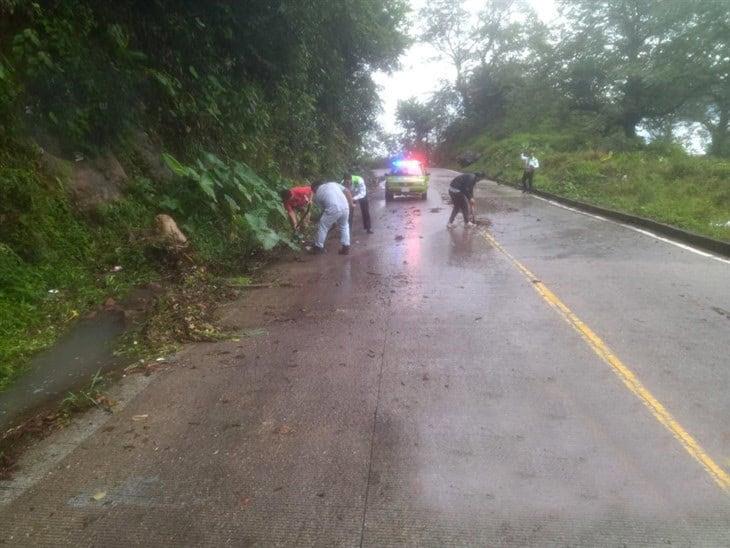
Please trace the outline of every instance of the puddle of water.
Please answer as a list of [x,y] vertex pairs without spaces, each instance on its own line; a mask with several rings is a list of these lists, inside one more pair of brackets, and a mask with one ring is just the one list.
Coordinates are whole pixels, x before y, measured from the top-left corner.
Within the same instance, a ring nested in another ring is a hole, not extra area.
[[121,360],[113,355],[114,340],[125,331],[125,323],[123,314],[116,312],[102,312],[96,318],[81,321],[51,349],[37,356],[33,361],[29,369],[9,388],[0,394],[0,432],[10,428],[17,419],[47,402],[88,383],[92,376],[99,370],[106,371],[120,365]]

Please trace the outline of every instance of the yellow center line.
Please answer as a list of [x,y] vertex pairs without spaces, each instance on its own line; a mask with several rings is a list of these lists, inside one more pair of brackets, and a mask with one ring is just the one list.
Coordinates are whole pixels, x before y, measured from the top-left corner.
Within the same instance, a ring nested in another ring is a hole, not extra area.
[[641,382],[637,377],[613,352],[600,337],[579,318],[549,289],[528,269],[516,259],[488,232],[484,232],[485,239],[495,248],[505,255],[530,282],[543,299],[567,321],[582,337],[589,346],[603,361],[607,363],[630,391],[639,398],[652,414],[681,444],[684,448],[707,472],[723,491],[730,492],[730,476],[705,451],[692,435],[687,432]]

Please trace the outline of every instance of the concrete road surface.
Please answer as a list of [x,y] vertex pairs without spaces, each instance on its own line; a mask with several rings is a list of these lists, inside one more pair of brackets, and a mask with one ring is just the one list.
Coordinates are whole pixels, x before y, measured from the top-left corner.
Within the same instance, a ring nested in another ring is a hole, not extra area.
[[453,172],[435,169],[428,201],[384,203],[382,188],[371,193],[375,235],[364,235],[358,212],[351,256],[339,257],[334,237],[327,255],[274,266],[267,276],[295,286],[253,290],[225,308],[226,322],[242,332],[240,340],[189,346],[173,365],[150,377],[129,377],[116,390],[119,404],[114,415],[93,414],[32,451],[14,483],[0,484],[0,541],[10,545],[340,545],[611,546],[632,545],[729,546],[730,538],[730,264],[668,243],[614,223],[576,213],[492,183],[479,184],[479,215],[490,227],[445,230],[449,207],[441,201]]

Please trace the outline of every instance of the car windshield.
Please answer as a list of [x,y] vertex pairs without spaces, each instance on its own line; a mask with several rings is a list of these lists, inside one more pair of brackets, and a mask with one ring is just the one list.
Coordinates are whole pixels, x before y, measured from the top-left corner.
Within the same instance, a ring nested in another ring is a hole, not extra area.
[[394,164],[391,174],[396,175],[415,175],[419,176],[423,175],[423,171],[420,163],[416,162],[402,162]]

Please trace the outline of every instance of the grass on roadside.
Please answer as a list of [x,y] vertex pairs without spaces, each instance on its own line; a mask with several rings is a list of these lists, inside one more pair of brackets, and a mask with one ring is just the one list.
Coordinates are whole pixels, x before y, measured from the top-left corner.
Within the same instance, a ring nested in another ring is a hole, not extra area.
[[521,178],[520,152],[532,147],[540,161],[541,165],[535,177],[536,188],[574,199],[646,217],[715,238],[730,241],[730,161],[708,157],[690,156],[676,146],[660,144],[619,152],[597,148],[585,150],[571,150],[558,135],[517,134],[503,140],[492,140],[484,136],[463,147],[483,155],[469,170],[484,170],[488,175],[516,182]]
[[95,407],[104,406],[108,408],[111,404],[102,391],[105,384],[105,379],[100,370],[91,378],[88,386],[77,391],[73,391],[68,393],[61,403],[59,413],[59,417],[67,421],[72,415]]

